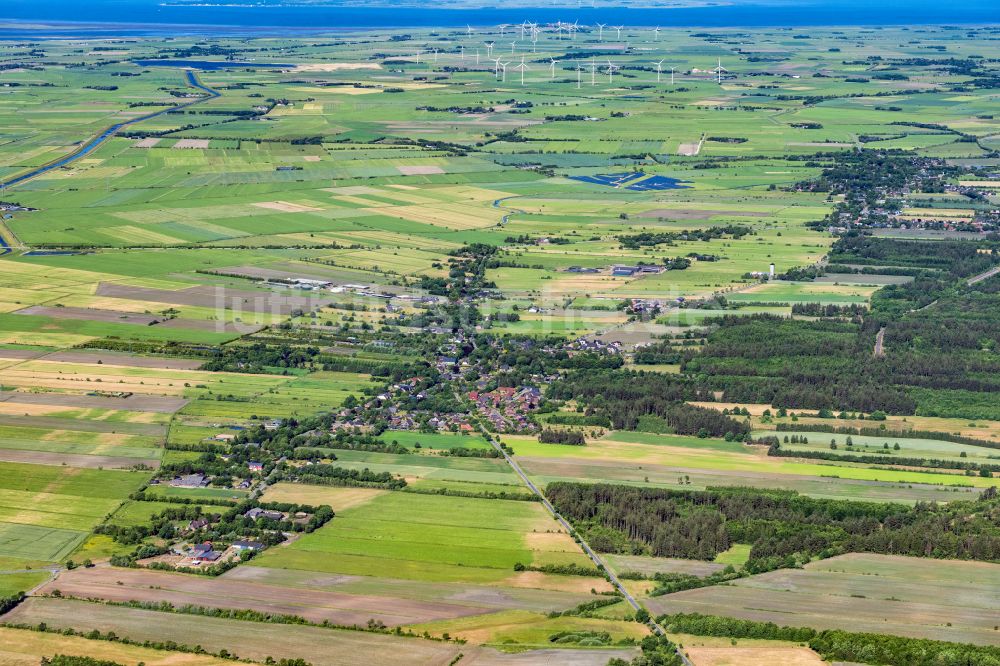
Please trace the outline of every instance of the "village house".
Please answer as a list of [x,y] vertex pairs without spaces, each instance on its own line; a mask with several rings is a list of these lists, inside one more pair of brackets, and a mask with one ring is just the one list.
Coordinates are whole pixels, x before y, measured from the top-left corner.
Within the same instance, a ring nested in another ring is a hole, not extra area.
[[244,516],[253,520],[257,520],[261,518],[277,521],[283,520],[285,516],[283,512],[268,510],[256,507],[244,512]]

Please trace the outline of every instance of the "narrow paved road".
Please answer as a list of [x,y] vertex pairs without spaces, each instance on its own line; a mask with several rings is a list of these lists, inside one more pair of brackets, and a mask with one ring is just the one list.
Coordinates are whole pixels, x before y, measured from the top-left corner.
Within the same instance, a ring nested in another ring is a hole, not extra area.
[[[643,608],[632,594],[628,591],[614,572],[561,515],[515,461],[492,435],[483,429],[483,434],[491,444],[503,457],[521,479],[540,500],[542,504],[568,533],[577,537],[581,547],[594,564],[601,570],[605,572],[611,582],[627,602],[636,612]],[[647,624],[652,631],[661,637],[667,633],[652,617]],[[678,650],[678,654],[685,666],[693,666],[686,656]]]
[[886,329],[885,327],[881,327],[876,337],[874,348],[874,357],[881,357],[885,355],[884,346],[884,337]]
[[970,286],[994,276],[1000,273],[1000,265],[989,270],[972,277],[968,280],[967,284]]
[[0,190],[20,184],[47,172],[70,164],[91,153],[122,129],[140,122],[154,118],[169,112],[186,108],[213,98],[221,97],[220,93],[202,84],[193,71],[187,70],[184,75],[188,85],[207,93],[207,96],[193,99],[175,106],[118,123],[107,128],[103,132],[81,144],[78,148],[68,155],[42,166],[0,182]]

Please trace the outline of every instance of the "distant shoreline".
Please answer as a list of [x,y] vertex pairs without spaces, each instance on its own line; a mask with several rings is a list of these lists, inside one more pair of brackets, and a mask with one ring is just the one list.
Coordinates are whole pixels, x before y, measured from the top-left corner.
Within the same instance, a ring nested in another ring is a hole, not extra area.
[[66,0],[6,0],[0,14],[0,38],[35,37],[77,37],[91,35],[156,35],[180,29],[189,33],[224,30],[231,33],[310,34],[370,29],[439,29],[516,23],[526,19],[542,23],[577,20],[585,26],[607,21],[631,26],[720,29],[835,27],[916,27],[930,25],[996,25],[998,20],[986,21],[982,18],[995,15],[988,0],[973,0],[947,4],[931,0],[892,1],[889,5],[846,0],[835,6],[822,2],[793,5],[787,3],[733,4],[717,3],[667,7],[522,7],[473,9],[457,6],[431,9],[405,5],[365,6],[303,5],[259,6],[222,2],[213,4],[163,3],[158,0],[93,0],[83,3]]

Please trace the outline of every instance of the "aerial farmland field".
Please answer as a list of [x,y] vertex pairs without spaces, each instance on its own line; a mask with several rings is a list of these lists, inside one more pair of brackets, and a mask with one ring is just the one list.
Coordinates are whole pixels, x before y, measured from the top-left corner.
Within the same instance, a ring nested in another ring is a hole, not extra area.
[[76,7],[44,0],[45,16],[17,2],[0,9],[0,664],[25,666],[69,655],[59,666],[151,665],[212,666],[233,660],[290,666],[339,664],[705,666],[863,664],[882,666],[1000,663],[1000,497],[1000,319],[1000,52],[988,10],[920,1],[903,10],[841,0],[820,12],[804,0],[774,6],[671,0],[485,8],[471,0],[448,0],[441,7],[290,0],[277,7],[97,0]]

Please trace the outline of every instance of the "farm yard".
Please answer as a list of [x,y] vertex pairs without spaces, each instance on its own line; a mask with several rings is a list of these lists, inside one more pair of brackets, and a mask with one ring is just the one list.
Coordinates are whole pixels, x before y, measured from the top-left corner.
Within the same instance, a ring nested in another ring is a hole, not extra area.
[[[658,649],[663,665],[721,666],[863,663],[825,648],[829,631],[868,632],[920,651],[998,649],[1000,416],[997,406],[998,125],[995,30],[978,26],[780,29],[645,28],[543,25],[532,45],[474,23],[466,29],[419,28],[303,33],[90,35],[0,42],[0,608],[0,664],[29,665],[56,654],[85,655],[123,664],[198,666],[297,658],[315,666],[358,663],[602,666]],[[724,617],[725,632],[692,622],[670,626],[677,613]],[[812,637],[766,636],[783,626],[815,630]],[[488,43],[512,62],[481,59]]]

